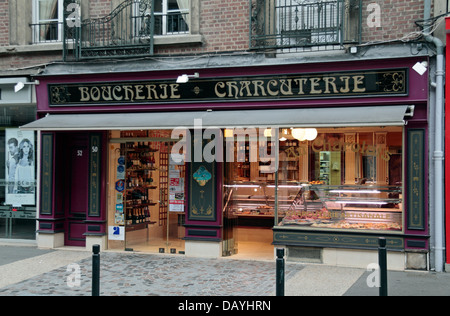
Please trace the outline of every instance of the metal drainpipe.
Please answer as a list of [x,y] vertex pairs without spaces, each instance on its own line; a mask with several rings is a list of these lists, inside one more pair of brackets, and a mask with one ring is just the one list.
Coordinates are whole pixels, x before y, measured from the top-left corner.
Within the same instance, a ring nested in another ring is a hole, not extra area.
[[[444,46],[441,40],[431,35],[425,35],[426,41],[434,44],[437,50],[436,61],[436,79],[432,86],[436,87],[435,96],[435,138],[434,140],[435,146],[433,154],[434,172],[434,192],[433,197],[435,209],[434,212],[434,229],[435,243],[434,247],[435,269],[436,272],[442,272],[444,265],[444,245],[443,241],[444,237],[444,212],[443,208],[444,204],[443,186],[444,172],[443,164],[444,160],[443,143],[443,137],[444,135],[442,119],[444,114],[444,78],[445,74],[444,53]],[[431,0],[424,0],[424,20],[430,19],[431,5]],[[426,34],[429,29],[424,29]]]

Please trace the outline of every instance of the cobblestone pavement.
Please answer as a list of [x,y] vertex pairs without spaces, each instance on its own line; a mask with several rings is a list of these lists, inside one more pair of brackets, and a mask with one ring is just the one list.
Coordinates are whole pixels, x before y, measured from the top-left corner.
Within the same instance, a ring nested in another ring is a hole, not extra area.
[[[105,251],[100,254],[101,267],[100,296],[160,296],[183,297],[220,296],[260,297],[275,296],[275,279],[276,265],[275,260],[261,261],[227,258],[212,259],[192,258],[181,255]],[[0,247],[0,296],[92,296],[92,252],[66,249],[62,250],[41,250],[34,247]],[[378,296],[378,288],[369,287],[367,281],[373,279],[372,272],[365,269],[285,262],[285,295],[290,296]],[[450,273],[443,273],[404,271],[388,271],[389,296],[450,296]]]
[[[170,255],[102,252],[100,258],[101,264],[100,295],[107,296],[149,296],[272,296],[275,292],[275,262],[223,259],[212,259],[190,258],[179,255]],[[84,259],[10,285],[0,288],[0,296],[91,296],[92,258],[88,257]],[[294,264],[286,264],[286,281],[303,269],[304,265]],[[60,251],[60,255],[65,256],[64,251]]]

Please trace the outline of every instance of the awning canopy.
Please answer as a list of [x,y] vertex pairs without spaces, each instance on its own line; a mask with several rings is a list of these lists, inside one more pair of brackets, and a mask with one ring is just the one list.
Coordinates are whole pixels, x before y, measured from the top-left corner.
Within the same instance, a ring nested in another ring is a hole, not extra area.
[[93,114],[52,114],[21,127],[22,129],[48,131],[77,130],[137,130],[148,129],[201,128],[215,127],[222,128],[232,127],[236,128],[241,127],[339,127],[366,126],[400,126],[405,124],[404,116],[412,116],[414,106],[403,105],[399,106],[342,107],[328,108],[286,109],[216,111],[212,110],[189,112],[163,112],[141,113],[115,113]]

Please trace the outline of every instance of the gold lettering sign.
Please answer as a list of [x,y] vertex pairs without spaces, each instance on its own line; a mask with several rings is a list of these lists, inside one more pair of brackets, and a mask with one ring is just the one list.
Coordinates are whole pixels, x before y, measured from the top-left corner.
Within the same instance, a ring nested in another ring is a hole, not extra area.
[[184,84],[174,83],[175,79],[158,81],[154,80],[135,82],[120,82],[49,84],[49,106],[83,105],[155,103],[212,101],[294,99],[341,97],[408,95],[408,69],[394,69],[315,74],[281,75],[235,78],[206,78],[194,79]]

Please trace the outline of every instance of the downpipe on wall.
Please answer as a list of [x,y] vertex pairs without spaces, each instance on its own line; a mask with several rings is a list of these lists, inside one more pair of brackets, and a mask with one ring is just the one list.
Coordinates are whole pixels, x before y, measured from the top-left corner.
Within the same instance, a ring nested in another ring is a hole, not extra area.
[[445,75],[444,52],[444,46],[441,40],[431,35],[425,36],[426,41],[435,45],[437,53],[436,56],[436,75],[435,82],[431,84],[436,89],[435,94],[435,110],[434,117],[435,133],[433,159],[434,173],[434,188],[433,192],[434,210],[434,263],[436,272],[442,272],[444,265],[444,228],[444,200],[443,189],[444,173],[443,166],[444,162],[443,139],[444,134],[443,130],[444,100],[444,79]]

